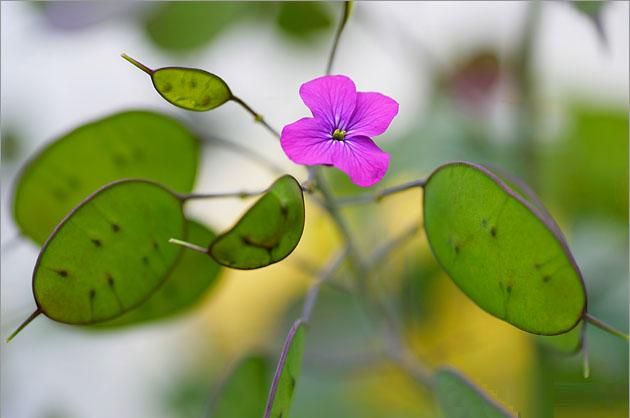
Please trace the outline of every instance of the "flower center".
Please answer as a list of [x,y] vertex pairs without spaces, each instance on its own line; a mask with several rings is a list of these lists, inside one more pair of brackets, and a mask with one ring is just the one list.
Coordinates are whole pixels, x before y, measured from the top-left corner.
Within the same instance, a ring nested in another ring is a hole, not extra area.
[[335,140],[342,141],[345,139],[346,132],[345,130],[341,130],[337,128],[332,134],[332,138]]

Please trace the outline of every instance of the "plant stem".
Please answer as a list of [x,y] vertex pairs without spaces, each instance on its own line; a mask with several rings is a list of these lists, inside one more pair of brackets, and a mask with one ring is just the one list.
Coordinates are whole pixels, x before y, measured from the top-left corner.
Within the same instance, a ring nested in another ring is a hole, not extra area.
[[332,67],[336,54],[341,35],[344,29],[350,15],[352,8],[352,1],[344,1],[344,7],[343,14],[341,19],[334,39],[332,48],[329,57],[326,69],[326,75],[331,75]]
[[629,335],[621,331],[616,329],[610,325],[596,318],[587,312],[584,315],[584,319],[588,322],[604,331],[621,338],[627,341],[629,340]]
[[27,319],[23,321],[15,331],[7,338],[6,342],[8,343],[21,331],[28,325],[38,316],[43,312],[38,308],[27,318]]
[[274,136],[279,139],[280,137],[280,133],[265,121],[263,116],[252,109],[248,104],[238,97],[232,96],[231,100],[239,104],[248,112],[253,116],[256,122],[260,123]]
[[306,297],[303,308],[302,318],[304,322],[309,322],[320,291],[321,285],[332,278],[339,269],[345,260],[348,254],[348,247],[346,247],[333,257],[321,271],[318,275],[317,281],[313,284]]
[[205,248],[195,244],[177,239],[171,238],[170,240],[169,238],[169,243],[181,246],[201,253],[207,254],[208,252],[207,248]]
[[234,192],[212,193],[203,193],[197,194],[193,193],[189,194],[181,194],[178,196],[182,201],[186,201],[196,199],[202,199],[225,198],[231,198],[235,197],[240,198],[244,198],[256,196],[266,193],[267,189],[263,190],[257,191],[240,191]]
[[415,188],[423,188],[426,182],[426,179],[421,179],[388,188],[372,193],[365,194],[338,199],[336,200],[337,205],[342,206],[378,202],[387,196]]
[[151,76],[153,75],[155,71],[146,66],[140,62],[127,55],[128,54],[122,52],[121,57],[126,60],[139,69]]
[[420,231],[421,227],[419,224],[414,224],[406,229],[400,234],[389,241],[383,244],[375,250],[373,252],[369,259],[367,266],[370,270],[377,266],[391,253],[412,238]]

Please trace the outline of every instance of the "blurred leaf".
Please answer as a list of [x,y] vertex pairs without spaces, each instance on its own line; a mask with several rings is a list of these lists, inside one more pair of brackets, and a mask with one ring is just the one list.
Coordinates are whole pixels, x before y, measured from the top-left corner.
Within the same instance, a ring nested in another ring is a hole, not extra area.
[[304,349],[304,344],[306,325],[299,318],[293,325],[290,330],[284,345],[274,377],[265,410],[264,418],[279,418],[288,417],[291,404],[297,382],[300,374]]
[[111,181],[127,178],[140,178],[154,180],[178,192],[188,192],[192,189],[196,175],[199,158],[199,143],[197,138],[175,119],[154,112],[140,111],[129,111],[115,114],[81,126],[48,145],[27,164],[17,179],[13,205],[15,220],[23,234],[42,244],[62,218],[75,206],[90,194]]
[[21,140],[19,136],[12,130],[6,129],[8,130],[3,129],[1,135],[1,146],[0,151],[1,159],[2,163],[6,163],[11,162],[17,159],[21,152]]
[[603,27],[602,16],[603,9],[606,5],[607,1],[601,0],[573,0],[569,2],[575,9],[587,17],[595,27],[602,41],[606,42],[606,35]]
[[189,52],[202,47],[209,43],[222,32],[244,16],[253,3],[242,2],[173,1],[154,3],[154,10],[149,14],[144,22],[144,26],[147,34],[153,43],[162,49],[172,52]]
[[235,226],[221,235],[209,246],[208,253],[219,263],[235,269],[252,269],[264,267],[282,260],[290,254],[299,243],[304,227],[305,216],[303,195],[300,184],[291,176],[285,175],[274,182],[268,190],[242,217]]
[[424,210],[426,234],[436,258],[460,289],[484,310],[528,332],[546,335],[558,334],[572,329],[581,317],[586,304],[586,295],[581,276],[566,245],[534,207],[528,204],[489,171],[473,164],[460,162],[447,164],[437,169],[430,177],[425,187]]
[[[178,260],[176,265],[159,289],[145,302],[135,309],[111,321],[106,322],[101,325],[107,328],[140,324],[159,319],[171,317],[189,309],[205,297],[207,292],[214,287],[220,271],[220,266],[210,258],[203,254],[193,251],[185,251]],[[195,221],[187,220],[186,240],[190,242],[202,244],[213,240],[217,234]]]
[[324,32],[332,26],[332,18],[327,4],[318,2],[281,2],[279,11],[276,22],[279,29],[286,35],[299,40],[307,40],[316,34]]
[[538,336],[540,343],[544,346],[560,353],[567,354],[575,354],[582,348],[585,329],[584,321],[580,321],[577,326],[568,332],[563,334],[552,336]]
[[264,358],[254,356],[246,358],[239,363],[224,383],[216,395],[211,407],[211,412],[208,417],[215,418],[233,418],[260,417],[263,415],[267,393],[270,381],[270,371],[267,362]]
[[445,418],[513,418],[512,414],[508,412],[502,407],[490,398],[481,390],[463,376],[454,370],[446,369],[440,369],[435,376],[435,389],[438,401],[445,415]]
[[604,217],[613,217],[628,223],[628,118],[627,111],[620,109],[592,108],[576,105],[571,116],[572,127],[567,135],[558,142],[545,156],[544,171],[546,194],[574,218],[586,215],[598,215]]
[[39,310],[47,316],[57,321],[72,324],[90,324],[114,318],[137,306],[149,297],[162,283],[178,259],[181,249],[168,243],[169,237],[183,237],[185,230],[181,200],[158,184],[140,180],[123,180],[105,186],[76,207],[59,225],[41,250],[33,274],[33,291]]

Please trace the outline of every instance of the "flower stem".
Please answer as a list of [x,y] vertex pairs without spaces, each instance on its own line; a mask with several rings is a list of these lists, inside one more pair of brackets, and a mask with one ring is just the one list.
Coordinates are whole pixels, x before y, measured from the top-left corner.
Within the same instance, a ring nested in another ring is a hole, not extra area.
[[352,1],[344,1],[344,7],[343,14],[341,19],[334,39],[333,46],[330,53],[326,69],[326,75],[330,75],[332,70],[332,66],[334,61],[340,38],[342,33],[349,18],[350,14],[352,10]]
[[343,198],[336,200],[337,205],[342,206],[358,204],[363,204],[375,202],[378,202],[387,196],[415,188],[423,188],[426,182],[426,179],[421,179],[388,188],[372,193],[365,194]]
[[265,121],[263,116],[255,111],[245,102],[237,96],[232,96],[231,100],[232,100],[240,105],[248,112],[253,116],[255,121],[261,124],[274,136],[279,139],[280,135],[278,131],[271,126]]
[[588,322],[597,327],[608,333],[621,338],[627,341],[629,340],[629,335],[596,318],[590,314],[586,312],[584,315],[584,319]]

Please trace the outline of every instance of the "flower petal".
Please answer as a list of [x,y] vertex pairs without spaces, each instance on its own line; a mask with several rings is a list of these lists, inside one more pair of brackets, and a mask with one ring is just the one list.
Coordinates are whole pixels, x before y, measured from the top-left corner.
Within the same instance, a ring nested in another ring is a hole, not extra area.
[[358,136],[342,141],[334,141],[333,148],[332,164],[348,175],[354,184],[363,187],[369,187],[381,180],[384,176],[388,168],[390,159],[389,155],[380,149],[370,138],[363,136]]
[[324,119],[332,130],[336,128],[344,129],[354,112],[357,98],[356,88],[352,80],[345,76],[338,75],[334,76],[326,76],[314,79],[304,84],[300,87],[300,95],[305,104],[311,111],[314,117]]
[[362,135],[370,137],[376,136],[385,132],[393,119],[397,115],[399,108],[398,102],[389,97],[379,93],[367,92],[359,92],[357,95],[356,107],[349,124],[347,128],[347,136]]
[[319,119],[311,118],[303,118],[293,123],[285,126],[282,131],[280,140],[282,148],[288,157],[294,162],[298,164],[314,165],[323,164],[332,164],[331,148],[332,142],[339,142],[332,139],[328,128],[325,122]]

